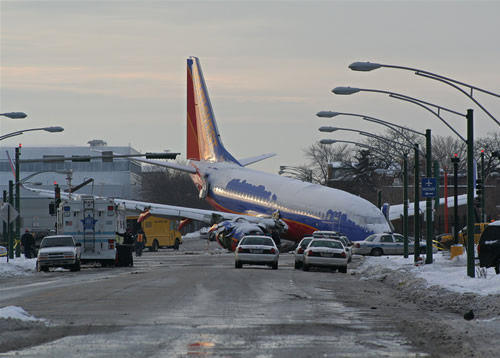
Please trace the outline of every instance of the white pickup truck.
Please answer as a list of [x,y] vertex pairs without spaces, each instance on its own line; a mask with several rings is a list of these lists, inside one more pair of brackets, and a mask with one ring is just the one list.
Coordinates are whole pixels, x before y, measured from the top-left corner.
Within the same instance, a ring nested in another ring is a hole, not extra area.
[[41,242],[37,257],[37,271],[41,271],[48,272],[50,267],[61,267],[75,271],[80,271],[80,262],[81,256],[80,249],[81,243],[76,243],[74,237],[69,235],[56,235],[52,236],[45,236]]

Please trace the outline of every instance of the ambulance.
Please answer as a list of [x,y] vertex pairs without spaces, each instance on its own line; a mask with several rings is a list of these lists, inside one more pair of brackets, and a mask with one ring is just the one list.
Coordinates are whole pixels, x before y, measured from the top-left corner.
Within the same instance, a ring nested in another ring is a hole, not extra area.
[[81,263],[98,262],[103,267],[115,265],[116,253],[116,233],[124,233],[126,229],[126,211],[122,206],[115,204],[112,199],[97,199],[91,196],[81,196],[80,199],[64,201],[60,204],[57,210],[57,233],[60,235],[72,235],[77,243],[81,243]]

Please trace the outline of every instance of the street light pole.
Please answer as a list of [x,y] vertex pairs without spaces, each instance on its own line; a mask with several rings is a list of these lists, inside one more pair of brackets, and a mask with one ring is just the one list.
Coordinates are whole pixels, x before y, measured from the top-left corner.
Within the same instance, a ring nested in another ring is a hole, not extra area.
[[[17,184],[20,178],[19,165],[20,148],[16,146],[15,151],[15,161],[16,165],[15,170],[15,183],[16,181],[15,190],[15,208],[18,212],[19,214],[16,218],[16,239],[20,241],[20,229],[21,225],[20,206],[20,188]],[[16,245],[16,257],[20,257],[21,255],[20,249],[20,245]]]
[[[427,197],[426,200],[426,259],[425,263],[430,265],[433,261],[432,245],[434,233],[433,232],[434,227],[433,226],[432,199],[431,197]],[[431,130],[427,128],[426,133],[426,174],[427,178],[432,178],[432,170],[431,147]]]
[[454,171],[454,221],[453,219],[454,225],[454,244],[458,246],[458,234],[459,230],[458,221],[458,164],[460,161],[460,159],[456,153],[455,156],[451,158],[451,162],[453,163]]
[[466,117],[467,119],[467,273],[469,277],[475,277],[474,260],[475,259],[474,246],[475,242],[474,238],[475,234],[474,209],[474,156],[474,141],[473,110],[468,108]]

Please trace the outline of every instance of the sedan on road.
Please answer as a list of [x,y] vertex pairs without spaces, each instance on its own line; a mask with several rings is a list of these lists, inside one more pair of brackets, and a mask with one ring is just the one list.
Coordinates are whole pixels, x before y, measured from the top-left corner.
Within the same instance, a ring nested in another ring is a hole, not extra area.
[[274,270],[278,269],[279,251],[273,239],[267,236],[253,235],[247,235],[240,240],[235,250],[235,268],[242,268],[243,264],[262,265],[266,265],[271,266]]
[[311,267],[326,267],[334,270],[338,269],[342,274],[347,272],[348,255],[346,249],[341,241],[332,239],[312,239],[304,252],[303,270],[308,272]]
[[307,236],[302,239],[297,246],[294,252],[295,260],[295,269],[298,269],[302,267],[303,263],[303,254],[308,245],[313,238],[309,236]]
[[[355,242],[353,246],[353,254],[364,255],[378,256],[387,255],[404,255],[404,238],[402,235],[394,233],[381,233],[368,236],[365,240]],[[413,255],[414,249],[414,241],[410,239],[408,241],[408,253]],[[420,241],[420,253],[425,254],[426,252],[426,245],[425,241]],[[433,252],[437,252],[437,249],[433,247]]]

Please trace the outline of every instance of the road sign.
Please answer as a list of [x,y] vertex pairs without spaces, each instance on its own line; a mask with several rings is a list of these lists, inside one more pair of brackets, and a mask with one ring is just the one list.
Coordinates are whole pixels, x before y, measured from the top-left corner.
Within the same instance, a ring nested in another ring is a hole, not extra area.
[[421,196],[425,198],[434,197],[438,194],[437,193],[436,178],[432,177],[423,177],[421,181]]
[[4,221],[10,224],[11,223],[16,219],[19,214],[17,211],[11,204],[7,203],[2,203],[0,207],[0,216],[3,220]]

